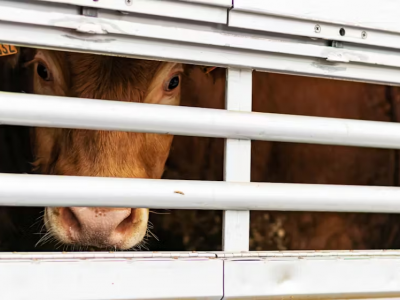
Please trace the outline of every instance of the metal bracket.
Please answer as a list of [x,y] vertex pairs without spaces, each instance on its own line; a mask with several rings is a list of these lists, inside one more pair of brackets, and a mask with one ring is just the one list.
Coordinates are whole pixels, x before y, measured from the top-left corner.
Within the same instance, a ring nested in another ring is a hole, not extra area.
[[98,17],[98,10],[97,8],[87,7],[81,7],[81,14],[85,16],[92,17]]
[[[329,55],[328,56],[326,60],[330,62],[343,62],[347,63],[350,62],[350,61],[346,55],[344,50],[339,52],[337,50]],[[333,41],[332,40],[331,45],[333,48],[339,48],[337,49],[343,48],[343,43],[339,41]]]
[[332,41],[331,46],[335,48],[343,48],[343,43],[339,41]]

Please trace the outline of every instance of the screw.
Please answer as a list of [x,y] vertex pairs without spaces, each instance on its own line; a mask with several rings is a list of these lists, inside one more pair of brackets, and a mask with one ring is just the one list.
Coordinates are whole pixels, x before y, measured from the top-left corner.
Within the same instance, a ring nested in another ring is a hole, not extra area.
[[134,1],[130,0],[126,0],[125,2],[127,3],[125,4],[129,6],[133,4],[131,3]]
[[367,37],[367,32],[366,31],[362,31],[361,34],[362,39],[366,39]]
[[316,33],[320,33],[321,31],[321,27],[318,23],[316,26],[315,24],[314,30]]

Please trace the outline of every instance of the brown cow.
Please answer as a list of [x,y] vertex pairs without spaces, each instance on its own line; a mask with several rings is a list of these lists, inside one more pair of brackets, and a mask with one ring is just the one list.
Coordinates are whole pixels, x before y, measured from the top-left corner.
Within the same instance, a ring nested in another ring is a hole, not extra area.
[[[180,104],[180,83],[184,67],[180,64],[154,62],[122,58],[39,50],[23,49],[18,59],[16,70],[22,84],[20,88],[29,93],[175,105]],[[146,178],[160,178],[164,170],[164,165],[169,153],[172,137],[166,135],[42,128],[33,128],[30,133],[37,172],[46,174]],[[344,147],[253,142],[252,181],[263,181],[393,185],[395,175],[395,151]],[[255,73],[253,108],[258,111],[391,121],[385,88],[379,86],[259,73]],[[128,249],[141,242],[147,231],[148,209],[60,208],[45,208],[45,222],[51,236],[65,244],[84,245],[106,248]],[[287,214],[281,213],[288,221],[282,227],[284,237],[286,232],[292,233],[291,243],[284,247],[297,249],[358,248],[370,245],[377,240],[365,238],[369,231],[364,228],[356,231],[347,228],[381,218],[380,224],[391,224],[387,215],[363,215],[363,222],[353,215],[339,214]],[[211,180],[222,180],[222,140],[216,139],[177,137],[168,163],[169,169],[165,174],[164,178],[177,178]],[[217,68],[212,78],[195,67],[182,88],[182,105],[223,108],[224,98],[224,70]],[[301,233],[303,223],[319,224],[316,232]],[[181,221],[192,212],[178,212],[182,217],[174,220]],[[270,234],[262,228],[256,233],[265,237]],[[264,213],[254,213],[255,217],[261,216],[263,221],[268,221]]]
[[[10,64],[21,84],[20,89],[27,93],[102,99],[170,105],[180,105],[180,84],[183,73],[182,64],[61,52],[29,49],[23,48],[20,53],[15,67],[15,56]],[[30,135],[34,160],[33,164],[35,172],[46,174],[88,176],[145,178],[161,178],[172,140],[172,136],[153,134],[45,128],[32,128]],[[79,207],[65,208],[49,207],[45,210],[44,221],[51,236],[65,244],[91,246],[102,248],[128,249],[140,243],[147,233],[148,210],[144,208],[126,209],[91,208]]]

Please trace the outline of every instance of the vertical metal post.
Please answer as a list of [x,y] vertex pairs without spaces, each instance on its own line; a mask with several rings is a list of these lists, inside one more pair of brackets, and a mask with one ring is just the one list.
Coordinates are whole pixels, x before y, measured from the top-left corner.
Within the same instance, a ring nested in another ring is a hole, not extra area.
[[[225,144],[224,177],[224,181],[239,182],[250,182],[251,160],[251,140],[226,139]],[[227,71],[226,84],[226,109],[238,111],[252,111],[252,70],[246,69],[233,69],[229,68]],[[223,230],[223,251],[249,251],[249,241],[250,211],[229,211],[224,211]]]

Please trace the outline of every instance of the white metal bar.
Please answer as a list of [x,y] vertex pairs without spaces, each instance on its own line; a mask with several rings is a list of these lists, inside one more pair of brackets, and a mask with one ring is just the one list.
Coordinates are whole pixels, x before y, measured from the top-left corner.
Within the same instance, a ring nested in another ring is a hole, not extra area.
[[266,210],[362,212],[400,213],[400,188],[396,187],[361,186],[323,185],[301,184],[269,183],[248,183],[165,180],[84,177],[78,176],[30,175],[0,174],[0,205],[9,206],[69,206],[124,207],[146,207],[158,209],[195,209],[218,210]]
[[17,252],[10,253],[6,252],[0,252],[0,262],[9,261],[43,260],[50,261],[62,261],[69,260],[73,261],[80,260],[97,259],[95,260],[104,259],[116,259],[123,260],[136,259],[157,260],[161,259],[166,260],[174,260],[179,259],[185,261],[205,261],[217,257],[215,253],[209,252],[165,252],[153,252],[147,251],[143,252],[135,251],[131,252],[126,251],[120,252],[106,252],[92,251],[90,252]]
[[[224,166],[224,180],[230,182],[250,182],[251,166],[251,140],[227,139],[225,141]],[[226,83],[226,110],[230,110],[248,112],[252,112],[252,70],[242,69],[234,69],[230,68],[227,70]],[[223,249],[226,251],[249,251],[249,235],[250,211],[237,211],[229,210],[224,212],[223,217]],[[247,200],[243,197],[243,201]]]
[[[170,253],[158,252],[158,258],[149,258],[148,253],[7,253],[0,253],[0,279],[2,283],[0,294],[1,299],[25,299],[29,300],[78,299],[82,300],[107,299],[221,299],[224,289],[224,299],[251,299],[255,297],[272,299],[313,297],[320,299],[400,299],[400,274],[398,270],[400,266],[400,252],[392,250],[386,251],[316,251],[252,252],[232,253],[224,252],[226,258],[170,258]],[[185,252],[189,256],[193,252]]]
[[[194,25],[190,23],[184,24],[165,20],[161,21],[152,19],[99,13],[100,18],[93,18],[76,15],[75,10],[67,12],[63,9],[58,13],[49,14],[46,7],[36,6],[21,7],[21,3],[16,3],[2,0],[0,4],[1,8],[0,15],[0,20],[10,22],[18,22],[58,28],[66,28],[81,31],[87,31],[92,33],[111,34],[157,39],[178,42],[186,42],[203,45],[223,47],[229,49],[233,48],[269,52],[276,52],[286,54],[324,58],[334,55],[343,54],[344,58],[350,61],[372,64],[381,64],[391,66],[400,66],[400,61],[395,52],[391,52],[386,56],[381,53],[366,52],[364,47],[359,49],[363,51],[351,51],[329,47],[322,43],[316,45],[307,41],[281,37],[273,37],[263,34],[237,32],[232,30],[223,30],[216,28],[211,29],[207,26]],[[94,40],[87,37],[86,41],[108,42],[110,39],[98,37]],[[69,38],[79,38],[70,33]],[[32,16],[32,10],[35,10],[35,17]]]
[[232,7],[232,1],[234,0],[178,0],[181,1],[192,3],[196,3],[208,5],[212,5],[225,7],[229,8]]
[[0,93],[0,124],[47,127],[73,128],[161,133],[166,134],[256,140],[261,140],[338,145],[400,149],[400,124],[396,123],[342,119],[246,112],[228,111],[224,110],[173,106],[113,101],[32,95],[16,93]]
[[[381,32],[377,30],[367,29],[345,25],[324,23],[313,20],[293,19],[289,19],[285,17],[273,15],[264,15],[232,10],[229,16],[229,26],[232,27],[284,34],[289,34],[301,36],[309,36],[316,39],[321,39],[346,42],[357,43],[365,45],[400,48],[400,36],[398,33],[386,32]],[[339,33],[344,32],[343,36]]]
[[400,299],[400,257],[390,259],[374,257],[361,257],[357,259],[348,259],[338,256],[322,258],[306,258],[300,257],[288,260],[282,259],[267,259],[259,261],[241,261],[227,260],[224,264],[224,299],[306,299],[389,299]]
[[267,1],[261,0],[234,0],[234,9],[259,14],[279,15],[291,18],[295,18],[354,26],[372,29],[378,29],[382,31],[390,31],[400,33],[400,21],[396,12],[400,10],[400,4],[398,1],[386,0],[369,0],[367,6],[364,0],[353,0],[350,2],[345,0],[329,1],[322,2],[317,0],[305,0],[300,2],[295,0],[271,0]]
[[[325,46],[319,42],[290,38],[284,36],[276,37],[261,34],[249,33],[199,25],[154,20],[150,18],[144,19],[128,16],[105,14],[103,19],[78,16],[60,9],[49,12],[41,6],[12,1],[1,0],[0,5],[0,28],[0,41],[7,43],[97,53],[112,54],[153,59],[172,60],[198,64],[251,68],[258,70],[365,81],[392,84],[400,84],[400,73],[396,68],[400,66],[400,60],[394,51],[362,47],[357,50],[342,49]],[[99,33],[103,35],[82,35],[77,32]],[[339,58],[343,61],[338,63],[326,62],[327,59],[333,60]],[[44,27],[31,27],[35,24]]]
[[212,259],[199,261],[195,260],[165,259],[150,260],[136,259],[103,259],[74,260],[64,259],[55,260],[37,259],[33,260],[27,259],[19,261],[13,260],[8,261],[0,260],[0,279],[1,283],[0,298],[10,300],[122,300],[145,299],[221,299],[223,295],[223,261]]
[[62,261],[99,260],[101,259],[113,261],[118,260],[134,260],[157,261],[157,260],[170,261],[178,260],[183,261],[207,261],[210,259],[225,259],[233,261],[239,261],[250,260],[254,261],[273,260],[281,260],[316,259],[322,260],[343,259],[369,259],[371,258],[400,259],[400,250],[343,250],[335,251],[331,250],[317,251],[310,250],[308,251],[243,251],[238,252],[226,251],[217,251],[199,252],[193,251],[171,252],[132,251],[104,252],[93,251],[89,252],[0,252],[0,263],[12,261]]
[[252,260],[254,261],[266,259],[275,260],[295,260],[307,258],[312,259],[360,259],[377,258],[396,259],[400,259],[400,250],[310,250],[306,251],[260,251],[238,252],[215,251],[211,252],[218,258],[243,261],[246,260]]
[[184,19],[216,23],[226,24],[228,14],[226,5],[219,7],[217,4],[213,5],[205,5],[206,1],[202,4],[194,2],[157,0],[129,0],[131,1],[121,0],[117,1],[113,0],[103,0],[99,1],[87,0],[39,0],[41,1],[73,5],[106,9],[120,11],[158,16]]
[[[400,23],[395,13],[400,9],[400,5],[397,1],[385,0],[370,0],[367,6],[363,0],[352,0],[351,2],[344,0],[326,3],[322,3],[317,0],[307,0],[300,3],[295,0],[273,1],[251,0],[237,0],[229,16],[229,26],[250,29],[287,34],[305,36],[330,40],[343,41],[362,44],[396,48],[400,48]],[[343,32],[339,31],[343,28]]]

